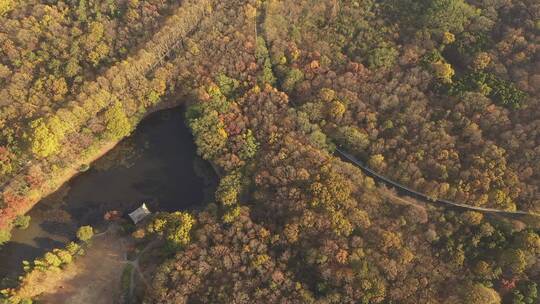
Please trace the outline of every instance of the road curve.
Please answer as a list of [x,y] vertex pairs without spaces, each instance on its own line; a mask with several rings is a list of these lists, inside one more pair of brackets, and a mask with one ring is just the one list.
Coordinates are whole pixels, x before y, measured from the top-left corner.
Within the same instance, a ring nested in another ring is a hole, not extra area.
[[402,193],[425,202],[463,209],[476,211],[486,213],[490,213],[506,215],[525,215],[538,217],[540,215],[523,211],[510,211],[497,209],[472,206],[466,204],[458,203],[443,199],[432,198],[425,194],[414,190],[404,185],[398,183],[374,171],[352,155],[339,148],[336,148],[336,152],[344,159],[360,168],[367,175],[373,178],[378,182],[382,182],[388,186],[392,187]]

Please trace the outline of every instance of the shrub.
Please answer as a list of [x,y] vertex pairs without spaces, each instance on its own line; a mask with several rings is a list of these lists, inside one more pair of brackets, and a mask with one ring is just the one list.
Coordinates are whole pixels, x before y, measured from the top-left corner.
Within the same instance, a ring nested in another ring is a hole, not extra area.
[[67,244],[66,249],[70,255],[71,253],[72,257],[73,255],[82,254],[82,250],[79,244],[78,244],[74,242],[69,242],[71,243]]
[[73,261],[73,257],[71,253],[67,250],[61,249],[56,249],[53,251],[63,264],[69,264]]
[[83,226],[79,228],[77,232],[77,238],[83,242],[87,242],[93,237],[94,233],[93,228],[90,226]]
[[11,233],[7,230],[0,229],[0,245],[2,245],[10,240],[11,236]]
[[22,215],[18,215],[14,221],[13,223],[15,227],[19,228],[20,229],[24,229],[28,228],[29,224],[30,224],[31,218],[30,216]]
[[44,256],[43,261],[50,267],[58,267],[62,264],[62,260],[55,254],[51,252],[47,252]]
[[121,285],[123,294],[127,297],[129,295],[129,291],[131,282],[131,278],[134,268],[132,264],[127,264],[124,268],[122,273],[121,280]]

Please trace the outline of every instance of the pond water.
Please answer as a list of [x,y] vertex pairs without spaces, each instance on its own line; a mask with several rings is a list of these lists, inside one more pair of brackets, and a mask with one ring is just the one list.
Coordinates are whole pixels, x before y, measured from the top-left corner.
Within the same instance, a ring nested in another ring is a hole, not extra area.
[[74,239],[77,228],[83,225],[91,225],[95,227],[105,227],[104,214],[108,211],[117,210],[125,214],[134,210],[145,202],[151,211],[172,211],[200,208],[212,199],[217,179],[210,165],[198,157],[191,133],[184,123],[183,112],[179,107],[154,113],[140,123],[133,135],[119,143],[113,150],[92,164],[89,170],[75,177],[55,193],[39,202],[28,214],[32,218],[30,226],[25,230],[14,229],[11,241],[0,249],[0,278],[14,278],[22,272],[22,260],[30,261],[42,255],[47,251],[61,246],[65,243]]

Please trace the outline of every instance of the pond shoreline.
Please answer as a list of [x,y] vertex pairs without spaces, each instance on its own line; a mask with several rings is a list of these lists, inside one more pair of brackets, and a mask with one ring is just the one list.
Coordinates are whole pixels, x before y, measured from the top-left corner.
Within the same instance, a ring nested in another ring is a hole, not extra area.
[[[75,177],[82,173],[80,168],[91,164],[102,157],[113,149],[124,139],[130,135],[114,141],[98,139],[89,146],[97,145],[99,147],[80,154],[80,157],[73,163],[70,166],[61,168],[55,173],[55,178],[45,175],[42,182],[34,188],[36,192],[30,192],[21,198],[26,202],[20,205],[20,209],[13,210],[15,215],[25,215],[43,199],[59,190],[63,186]],[[149,109],[143,114],[135,118],[137,122],[134,126],[133,131],[135,131],[136,127],[146,118],[152,114],[163,110],[172,109],[186,104],[186,98],[174,95],[153,107]],[[5,230],[11,232],[15,227],[11,224],[5,228],[0,225],[0,230]],[[14,180],[26,175],[26,173],[19,173],[11,179]],[[8,220],[8,222],[12,222],[14,218]]]
[[[218,176],[210,163],[203,160],[198,156],[191,132],[184,120],[185,111],[186,99],[175,99],[179,101],[163,103],[142,115],[142,113],[132,119],[141,119],[131,135],[118,142],[100,143],[101,147],[89,150],[93,153],[82,154],[78,157],[77,162],[71,161],[70,166],[62,170],[64,181],[57,190],[42,199],[31,208],[27,215],[33,217],[27,230],[14,229],[10,241],[0,248],[0,277],[6,276],[15,277],[20,272],[19,265],[24,260],[30,261],[72,239],[77,228],[86,225],[101,227],[105,223],[103,215],[114,209],[125,215],[145,201],[152,212],[169,212],[181,210],[198,210],[213,200]],[[90,158],[94,159],[89,170],[82,172],[74,169]]]

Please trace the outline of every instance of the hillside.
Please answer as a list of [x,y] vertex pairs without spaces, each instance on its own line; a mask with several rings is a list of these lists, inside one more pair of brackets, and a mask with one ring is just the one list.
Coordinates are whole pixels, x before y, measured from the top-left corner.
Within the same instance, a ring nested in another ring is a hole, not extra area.
[[[536,303],[540,269],[540,123],[539,4],[528,0],[477,1],[451,0],[371,0],[235,1],[189,0],[174,2],[151,0],[105,1],[0,2],[0,244],[9,240],[9,233],[18,219],[44,197],[131,132],[147,113],[183,104],[186,108],[185,120],[193,134],[198,154],[213,165],[221,178],[213,203],[198,211],[157,214],[136,231],[137,242],[162,242],[155,250],[162,258],[140,303]],[[378,174],[426,196],[428,200],[418,200],[390,189],[335,153],[338,147]],[[468,206],[506,211],[500,215],[432,204],[437,198]],[[23,303],[14,290],[1,303]],[[529,216],[510,216],[516,210]]]

